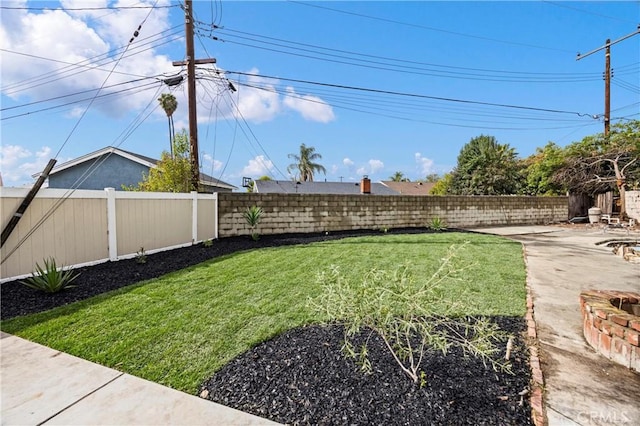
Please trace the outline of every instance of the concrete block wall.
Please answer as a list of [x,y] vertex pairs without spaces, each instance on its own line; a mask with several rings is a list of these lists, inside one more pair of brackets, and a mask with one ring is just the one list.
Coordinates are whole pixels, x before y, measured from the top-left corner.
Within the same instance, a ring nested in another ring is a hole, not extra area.
[[636,221],[640,221],[640,191],[625,191],[625,202],[627,214],[629,217],[635,219]]
[[568,220],[568,197],[483,196],[396,196],[362,195],[285,194],[233,193],[218,193],[219,236],[247,235],[251,232],[242,215],[246,208],[256,204],[265,210],[257,231],[261,234],[302,233],[348,230],[414,227],[425,227],[437,216],[449,227],[464,228],[487,226],[543,224]]

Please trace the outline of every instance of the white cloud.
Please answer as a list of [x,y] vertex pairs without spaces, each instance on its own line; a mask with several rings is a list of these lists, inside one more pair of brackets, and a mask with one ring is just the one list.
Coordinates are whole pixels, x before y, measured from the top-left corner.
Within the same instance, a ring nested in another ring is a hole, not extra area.
[[419,169],[423,176],[433,172],[433,169],[434,161],[428,158],[421,155],[422,154],[418,152],[416,153],[415,154],[415,160],[418,165]]
[[[49,10],[3,10],[0,16],[0,50],[2,94],[20,103],[58,98],[45,104],[47,107],[71,103],[57,110],[64,118],[77,118],[84,112],[97,89],[103,87],[90,107],[111,118],[119,118],[130,112],[137,112],[148,106],[155,107],[158,86],[154,78],[141,80],[139,78],[175,75],[180,69],[172,65],[173,58],[161,53],[173,46],[184,46],[183,28],[171,30],[170,12],[175,15],[176,9],[154,9],[150,15],[148,9],[90,10],[62,10],[68,8],[131,5],[142,6],[171,4],[169,0],[61,0],[62,8],[52,2]],[[296,111],[305,119],[324,123],[334,119],[333,110],[325,101],[314,95],[298,96],[292,88],[286,97],[275,91],[279,81],[251,75],[233,83],[238,91],[232,94],[225,85],[205,80],[198,81],[198,117],[202,123],[236,117],[257,123],[269,121],[286,112]],[[177,130],[184,127],[187,115],[186,83],[171,89],[178,101],[178,109],[174,115]],[[20,7],[29,5],[25,0],[3,0],[3,4]],[[164,117],[164,112],[158,107],[153,115],[160,121]],[[142,23],[138,37],[129,42]],[[151,47],[154,40],[162,46],[157,48]],[[239,83],[246,83],[263,89],[243,86]],[[169,88],[164,86],[161,91],[169,93]],[[250,73],[258,74],[258,69],[251,69]],[[129,47],[125,55],[121,55],[125,47]]]
[[259,155],[249,161],[248,165],[243,168],[241,172],[243,176],[249,177],[256,178],[269,174],[274,167],[273,163],[268,159],[265,156]]
[[348,167],[350,167],[354,165],[354,163],[351,159],[347,158],[344,158],[343,160],[343,164]]
[[216,171],[218,171],[222,169],[223,164],[221,161],[214,159],[211,155],[207,154],[205,154],[201,157],[203,161],[203,170],[206,174],[208,169],[210,172],[211,170]]
[[370,159],[365,166],[358,167],[356,171],[357,175],[372,175],[384,169],[384,163],[380,160],[374,159]]
[[379,160],[372,159],[370,160],[369,161],[369,165],[372,174],[382,170],[384,168],[384,164],[383,162]]
[[[2,68],[3,94],[15,100],[41,100],[78,93],[104,86],[99,95],[114,94],[110,96],[96,99],[93,106],[108,115],[119,116],[133,109],[138,109],[147,105],[157,86],[145,91],[137,90],[142,86],[150,80],[131,82],[143,76],[152,76],[176,71],[168,57],[159,54],[139,40],[164,31],[169,28],[168,9],[157,9],[147,18],[139,32],[139,37],[130,44],[127,53],[122,57],[120,48],[127,46],[131,37],[148,14],[148,9],[126,9],[115,11],[64,11],[58,8],[41,11],[3,10],[0,23],[0,47],[6,50],[1,53]],[[63,0],[64,7],[105,6],[106,0],[96,1]],[[75,96],[65,97],[56,102],[61,104],[93,97],[97,92],[88,92]],[[73,115],[86,108],[88,101],[65,108]],[[138,2],[141,6],[153,4],[151,0]],[[129,1],[122,0],[113,5],[123,4],[130,5]],[[168,0],[160,0],[159,5],[168,4]],[[124,89],[134,89],[127,92],[115,94]]]
[[234,96],[231,100],[218,102],[218,114],[225,117],[232,116],[241,117],[247,120],[260,123],[272,120],[287,110],[291,110],[300,114],[305,120],[326,123],[335,119],[332,107],[316,95],[298,95],[292,87],[287,87],[287,94],[281,97],[276,90],[278,80],[265,78],[254,75],[259,73],[258,69],[254,68],[249,71],[246,81],[252,88],[239,82],[233,85],[237,88],[237,94],[231,94],[223,90],[223,96]]
[[[259,86],[266,90],[243,86],[238,88],[239,97],[235,100],[238,111],[234,111],[235,115],[239,117],[241,115],[244,119],[256,122],[262,122],[272,120],[281,110],[279,96],[276,92],[274,86],[266,79],[252,75],[248,77],[248,83],[254,86]],[[258,73],[258,69],[253,69],[248,73]],[[236,104],[230,103],[232,106]]]
[[6,186],[19,186],[33,181],[32,174],[43,171],[51,155],[51,148],[45,146],[38,150],[35,154],[23,147],[18,145],[0,145],[0,168],[2,175],[3,184]]
[[17,145],[0,145],[0,167],[4,170],[8,169],[7,168],[15,166],[21,159],[30,157],[32,154],[28,150],[21,146]]
[[283,102],[285,106],[300,113],[304,119],[311,121],[315,121],[323,123],[327,123],[334,120],[335,118],[332,107],[320,98],[312,95],[300,95],[296,93],[293,87],[287,87],[287,94],[284,98]]

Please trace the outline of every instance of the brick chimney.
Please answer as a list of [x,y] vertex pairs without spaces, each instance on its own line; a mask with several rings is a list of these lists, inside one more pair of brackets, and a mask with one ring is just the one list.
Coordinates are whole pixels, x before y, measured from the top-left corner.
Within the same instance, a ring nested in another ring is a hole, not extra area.
[[365,175],[361,180],[360,189],[361,187],[361,194],[370,194],[371,192],[371,182],[367,175]]

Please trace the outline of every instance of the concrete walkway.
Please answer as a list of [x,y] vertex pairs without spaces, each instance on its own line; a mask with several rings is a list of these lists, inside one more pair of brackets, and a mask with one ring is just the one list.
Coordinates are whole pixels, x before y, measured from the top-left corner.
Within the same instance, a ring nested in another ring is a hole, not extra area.
[[608,230],[604,233],[602,227],[582,225],[570,227],[551,226],[483,228],[476,231],[506,236],[524,244],[528,274],[527,280],[533,295],[535,320],[538,328],[540,355],[545,382],[545,398],[546,412],[550,426],[601,425],[640,425],[640,375],[597,354],[585,341],[582,334],[582,320],[578,298],[581,291],[592,289],[609,289],[640,292],[640,264],[628,262],[613,254],[611,249],[594,243],[615,238],[640,238],[639,231],[629,234],[624,230]]
[[276,425],[276,423],[248,414],[99,365],[2,332],[1,341],[1,410],[0,417],[2,425],[203,425]]
[[[640,264],[631,264],[612,254],[610,249],[594,243],[616,237],[627,237],[626,232],[612,231],[605,234],[601,229],[577,225],[573,228],[559,227],[507,227],[476,229],[476,231],[506,236],[524,244],[527,262],[528,282],[532,292],[546,386],[545,393],[546,411],[550,426],[627,425],[640,425],[640,375],[597,354],[584,342],[578,296],[583,289],[610,289],[640,291]],[[74,357],[70,355],[3,333],[0,341],[1,357],[1,425],[35,425],[46,424],[85,425],[266,425],[275,423]]]

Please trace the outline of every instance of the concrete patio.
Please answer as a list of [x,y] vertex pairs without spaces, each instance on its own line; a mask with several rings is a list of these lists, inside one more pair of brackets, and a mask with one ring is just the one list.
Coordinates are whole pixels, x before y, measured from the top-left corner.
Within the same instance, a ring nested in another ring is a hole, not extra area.
[[540,226],[484,228],[475,231],[505,236],[524,244],[528,274],[527,280],[533,295],[535,320],[537,325],[540,353],[545,383],[545,404],[549,425],[573,426],[578,425],[640,425],[640,375],[597,354],[584,340],[582,332],[582,320],[578,298],[581,291],[593,289],[610,289],[640,292],[640,264],[627,262],[620,257],[613,254],[610,248],[596,243],[615,238],[640,238],[640,232],[621,229],[606,229],[601,225],[576,224],[572,226]]

